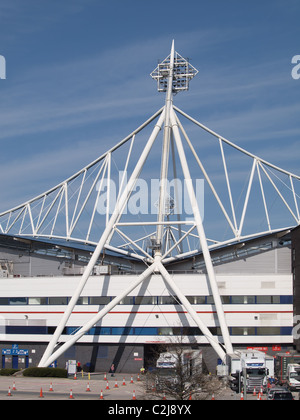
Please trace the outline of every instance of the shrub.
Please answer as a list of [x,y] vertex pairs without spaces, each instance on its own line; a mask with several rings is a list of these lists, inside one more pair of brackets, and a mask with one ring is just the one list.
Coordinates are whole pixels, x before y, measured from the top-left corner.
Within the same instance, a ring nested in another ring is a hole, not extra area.
[[1,369],[0,370],[0,376],[11,376],[15,373],[19,371],[19,369],[5,368]]
[[28,368],[23,372],[23,376],[32,377],[53,377],[66,378],[68,377],[66,369],[58,368],[50,368],[48,367],[44,368],[34,367],[30,367],[32,368]]

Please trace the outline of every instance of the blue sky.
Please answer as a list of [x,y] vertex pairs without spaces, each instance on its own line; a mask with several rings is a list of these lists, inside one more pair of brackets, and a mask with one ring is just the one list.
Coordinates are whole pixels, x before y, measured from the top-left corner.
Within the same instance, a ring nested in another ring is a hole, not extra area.
[[157,92],[155,83],[149,76],[159,60],[169,55],[172,39],[175,39],[175,49],[185,57],[189,57],[199,73],[191,83],[189,92],[176,96],[175,104],[198,120],[249,151],[295,173],[300,174],[300,81],[291,77],[293,55],[300,54],[299,0],[228,1],[216,0],[192,0],[188,2],[164,0],[108,0],[2,0],[0,4],[0,54],[6,58],[6,80],[0,80],[0,175],[0,211],[6,210],[52,187],[90,162],[132,131],[163,105],[165,97]]

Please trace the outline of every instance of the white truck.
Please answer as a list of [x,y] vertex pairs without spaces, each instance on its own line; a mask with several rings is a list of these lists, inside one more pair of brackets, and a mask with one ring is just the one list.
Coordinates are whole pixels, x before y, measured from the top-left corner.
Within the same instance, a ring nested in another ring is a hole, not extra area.
[[258,393],[261,388],[266,389],[268,377],[274,377],[274,358],[260,351],[254,350],[237,350],[232,354],[227,354],[227,363],[229,370],[229,375],[239,372],[241,373],[241,385],[245,392],[253,392],[254,387]]
[[289,364],[287,367],[287,384],[291,391],[300,391],[300,364]]

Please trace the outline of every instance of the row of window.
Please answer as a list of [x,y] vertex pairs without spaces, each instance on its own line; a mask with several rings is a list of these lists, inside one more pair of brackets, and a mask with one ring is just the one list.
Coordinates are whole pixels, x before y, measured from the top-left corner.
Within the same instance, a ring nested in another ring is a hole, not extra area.
[[[195,336],[199,336],[203,335],[200,329],[196,327],[92,327],[85,335],[95,335],[132,336],[179,336],[184,335]],[[229,333],[233,336],[251,336],[292,335],[292,327],[229,327]],[[1,334],[48,334],[52,335],[55,331],[56,327],[38,326],[4,326],[0,328]],[[63,334],[68,335],[72,335],[78,331],[81,327],[64,327]],[[221,332],[219,327],[211,327],[209,329],[213,335],[217,335],[221,336]]]
[[[234,295],[236,296],[221,296],[222,304],[293,304],[293,296],[278,295],[274,296],[270,295],[249,296]],[[0,305],[67,305],[71,297],[0,297]],[[127,296],[118,304],[125,305],[172,305],[181,304],[180,299],[175,296]],[[80,297],[77,303],[79,305],[106,305],[115,297],[98,296],[100,297]],[[214,304],[213,296],[187,296],[188,301],[192,304]]]

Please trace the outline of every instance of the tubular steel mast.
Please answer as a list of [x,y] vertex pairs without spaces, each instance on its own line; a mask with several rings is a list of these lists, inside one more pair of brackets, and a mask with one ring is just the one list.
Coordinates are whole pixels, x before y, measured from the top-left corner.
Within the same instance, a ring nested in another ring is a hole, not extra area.
[[[175,222],[179,226],[186,224],[196,228],[200,241],[208,276],[208,281],[212,292],[226,352],[231,354],[233,350],[220,296],[200,213],[193,184],[190,173],[189,167],[181,139],[179,122],[173,107],[173,95],[189,89],[189,81],[199,72],[175,51],[173,40],[170,54],[151,74],[152,78],[157,81],[158,91],[166,93],[165,105],[159,114],[159,118],[137,163],[109,219],[99,241],[61,320],[55,331],[39,364],[40,367],[48,366],[76,342],[119,303],[125,297],[140,284],[154,273],[160,274],[166,283],[180,300],[182,305],[189,314],[220,358],[224,361],[225,353],[223,347],[203,322],[193,307],[177,285],[164,265],[167,254],[163,245],[163,234],[168,222],[166,212],[168,196],[166,187],[170,154],[170,149],[176,147],[180,160],[182,171],[187,187],[188,194],[192,209],[194,220]],[[109,246],[110,239],[116,226],[126,225],[130,227],[130,223],[119,223],[120,218],[126,206],[145,163],[158,135],[163,129],[163,139],[160,178],[160,185],[157,222],[152,222],[156,229],[152,256],[148,255],[148,268],[140,275],[125,289],[88,322],[84,325],[62,345],[56,349],[57,344],[87,281],[102,251]],[[180,247],[181,238],[173,245]]]

